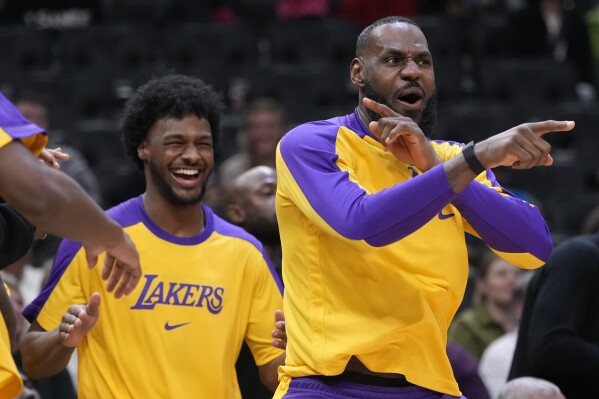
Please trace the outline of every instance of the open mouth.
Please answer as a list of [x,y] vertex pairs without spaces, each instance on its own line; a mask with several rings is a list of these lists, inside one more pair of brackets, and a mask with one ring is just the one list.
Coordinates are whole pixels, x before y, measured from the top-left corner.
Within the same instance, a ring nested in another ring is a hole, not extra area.
[[193,186],[197,183],[200,174],[198,170],[190,169],[176,169],[172,171],[172,173],[176,180],[181,184],[186,187]]

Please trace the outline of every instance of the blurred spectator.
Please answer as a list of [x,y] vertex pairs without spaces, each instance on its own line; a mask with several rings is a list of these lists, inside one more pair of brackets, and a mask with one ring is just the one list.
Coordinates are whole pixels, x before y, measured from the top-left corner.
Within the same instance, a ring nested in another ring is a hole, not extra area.
[[487,389],[478,371],[478,365],[476,359],[467,351],[459,345],[448,343],[447,348],[447,354],[450,362],[457,382],[464,397],[475,399],[489,399],[490,397]]
[[511,14],[509,25],[509,30],[512,34],[511,47],[517,56],[547,56],[559,62],[570,62],[576,67],[578,84],[576,88],[580,99],[589,100],[595,97],[592,52],[591,44],[583,13],[576,7],[574,1],[550,0],[528,0],[529,4],[524,10]]
[[529,377],[522,377],[511,381],[505,385],[497,399],[566,399],[557,386],[551,382],[537,378]]
[[[484,351],[478,366],[480,375],[486,386],[492,399],[497,399],[501,390],[507,381],[517,340],[517,329],[508,332],[491,342]],[[514,313],[520,320],[526,289],[534,273],[533,271],[525,271],[519,275],[513,298]]]
[[220,167],[218,173],[220,184],[225,186],[242,173],[256,166],[263,165],[275,168],[275,162],[276,146],[287,130],[287,122],[286,111],[280,103],[270,98],[259,98],[249,104],[244,113],[241,127],[237,136],[239,148],[237,153],[225,160]]
[[513,297],[517,276],[521,273],[520,269],[508,262],[489,250],[487,250],[482,256],[478,266],[474,298],[474,306],[461,312],[454,320],[449,329],[448,336],[448,341],[458,344],[464,348],[479,361],[484,350],[491,342],[505,333],[511,331],[516,327],[518,318],[513,305]]
[[280,277],[282,278],[281,269],[281,245],[275,209],[275,197],[277,182],[276,170],[267,166],[257,166],[241,174],[225,187],[224,206],[224,216],[226,220],[243,228],[258,239],[264,246]]
[[599,390],[599,320],[597,316],[599,309],[599,234],[575,236],[564,241],[555,248],[547,264],[536,272],[527,290],[517,343],[509,376],[510,379],[525,376],[532,376],[549,380],[557,385],[568,399],[587,399],[594,396]]

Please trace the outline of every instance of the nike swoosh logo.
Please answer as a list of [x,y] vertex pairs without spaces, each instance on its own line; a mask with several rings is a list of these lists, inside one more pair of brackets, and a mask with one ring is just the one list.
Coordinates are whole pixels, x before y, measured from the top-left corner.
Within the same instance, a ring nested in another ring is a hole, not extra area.
[[183,323],[170,325],[168,321],[167,321],[164,326],[165,330],[169,331],[186,325],[191,323],[192,322],[187,322]]
[[456,215],[453,213],[443,214],[443,211],[440,211],[438,215],[438,216],[440,220],[444,220],[454,216]]

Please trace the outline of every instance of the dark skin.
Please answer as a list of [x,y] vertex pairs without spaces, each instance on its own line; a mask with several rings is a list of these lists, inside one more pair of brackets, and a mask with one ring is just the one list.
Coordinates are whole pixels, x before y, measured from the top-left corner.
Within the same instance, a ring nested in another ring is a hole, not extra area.
[[[359,89],[358,114],[363,123],[396,158],[425,172],[438,164],[442,163],[418,125],[427,102],[433,95],[435,88],[435,79],[432,59],[425,36],[416,25],[403,22],[397,22],[379,26],[372,30],[365,51],[352,61],[350,71],[351,80]],[[551,132],[568,131],[574,129],[574,122],[549,120],[519,125],[476,144],[474,153],[485,168],[508,166],[518,169],[526,169],[537,166],[550,166],[553,161],[549,153],[551,148],[548,142],[543,139],[543,135]],[[459,193],[476,177],[462,157],[458,156],[446,161],[443,166],[453,191]],[[368,84],[388,105],[382,104],[366,97],[365,92]],[[369,109],[382,116],[378,121],[373,121],[369,115]]]

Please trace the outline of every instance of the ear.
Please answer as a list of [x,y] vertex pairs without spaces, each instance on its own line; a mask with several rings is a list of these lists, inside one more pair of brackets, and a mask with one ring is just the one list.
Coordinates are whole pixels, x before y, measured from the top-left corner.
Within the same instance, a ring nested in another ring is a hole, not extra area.
[[140,160],[144,161],[147,160],[149,153],[149,149],[146,140],[143,140],[137,149],[137,154]]
[[232,223],[240,226],[244,224],[246,218],[246,214],[245,210],[236,204],[228,204],[225,208],[225,214],[227,219]]
[[362,61],[358,58],[354,58],[350,65],[350,77],[353,84],[358,87],[363,87],[365,79],[364,74],[364,65]]

